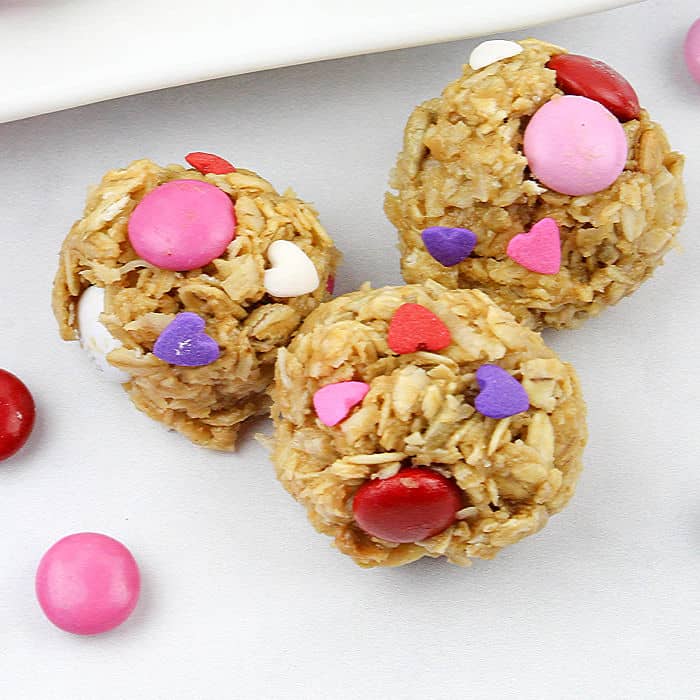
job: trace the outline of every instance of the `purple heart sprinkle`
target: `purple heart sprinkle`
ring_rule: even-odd
[[[475,407],[482,414],[493,419],[501,419],[527,411],[529,407],[529,397],[520,382],[510,375],[507,371],[496,365],[484,364],[476,371],[476,378],[481,390],[475,400]]]
[[[477,235],[470,230],[462,228],[439,227],[426,228],[422,233],[422,239],[430,255],[444,266],[449,267],[456,265],[466,259],[472,253],[477,241]]]
[[[195,313],[185,312],[176,315],[169,325],[160,334],[153,348],[153,354],[172,365],[193,367],[211,364],[219,358],[221,352],[217,343],[204,332],[205,320]]]

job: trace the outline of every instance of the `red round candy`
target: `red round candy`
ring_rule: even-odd
[[[35,417],[35,405],[31,394],[25,385],[14,375],[0,368],[0,461],[7,459],[15,453],[24,445],[33,429]]]
[[[455,482],[430,469],[422,468],[406,468],[389,478],[372,480],[362,485],[354,496],[353,511],[356,522],[368,534],[391,542],[402,543],[419,542],[440,533],[455,521],[457,511],[462,508],[462,494]]]
[[[216,155],[203,152],[192,152],[185,156],[185,161],[202,174],[228,174],[236,171],[236,168],[228,161]]]
[[[604,62],[579,55],[569,54],[560,54],[551,58],[546,67],[556,71],[558,87],[565,93],[585,97],[599,102],[622,121],[639,118],[640,106],[636,92],[624,77]]]

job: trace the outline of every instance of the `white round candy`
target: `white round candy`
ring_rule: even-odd
[[[77,320],[81,346],[90,356],[107,380],[120,383],[128,382],[132,377],[127,373],[114,367],[108,362],[106,357],[112,350],[122,347],[121,343],[113,337],[104,325],[99,320],[100,315],[104,310],[104,289],[97,286],[91,286],[85,290],[78,301],[77,310]]]

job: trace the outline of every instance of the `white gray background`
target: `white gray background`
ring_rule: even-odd
[[[683,34],[700,13],[695,0],[656,1],[509,35],[534,35],[609,62],[627,76],[654,117],[664,124],[675,147],[686,153],[690,214],[678,250],[639,292],[576,332],[546,333],[549,342],[579,369],[590,411],[586,468],[569,509],[551,520],[547,530],[466,571],[431,559],[396,570],[361,570],[312,530],[299,508],[275,481],[264,449],[249,438],[236,455],[205,452],[139,414],[117,386],[103,385],[77,346],[60,342],[48,302],[60,241],[81,210],[87,184],[98,181],[104,171],[144,155],[162,163],[179,161],[190,149],[216,152],[313,201],[346,257],[337,284],[342,293],[369,279],[376,284],[401,283],[394,234],[382,213],[382,196],[408,111],[454,78],[478,39],[243,76],[114,101],[0,126],[2,274],[0,281],[0,365],[24,378],[36,397],[39,423],[27,449],[0,467],[0,698],[11,700],[294,698],[693,698],[700,693],[697,645],[700,632],[700,507],[698,340],[700,138],[700,89],[683,70]],[[108,533],[130,546],[142,569],[143,593],[134,617],[113,633],[90,639],[66,635],[48,624],[34,600],[33,577],[41,553],[62,535],[86,530]]]

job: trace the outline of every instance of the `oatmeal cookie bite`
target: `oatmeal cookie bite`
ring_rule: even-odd
[[[529,327],[573,327],[634,291],[651,275],[673,243],[686,211],[682,178],[683,156],[671,150],[663,130],[640,106],[634,89],[621,75],[603,63],[530,38],[522,42],[486,41],[475,49],[461,76],[445,88],[441,96],[416,107],[405,128],[403,148],[389,183],[395,191],[386,195],[385,213],[398,230],[403,275],[408,284],[433,279],[450,288],[480,288]]]
[[[304,505],[315,529],[334,538],[335,546],[362,566],[397,566],[424,557],[445,557],[454,564],[467,565],[474,558],[490,559],[502,548],[540,530],[551,515],[564,507],[574,491],[586,439],[585,408],[575,371],[544,344],[540,335],[521,325],[479,290],[448,290],[432,280],[423,284],[373,290],[368,286],[323,304],[310,314],[289,346],[279,351],[273,387],[273,459],[281,484]]]
[[[148,160],[139,160],[122,169],[112,170],[90,191],[82,218],[75,223],[63,243],[53,291],[53,308],[63,340],[79,340],[108,378],[122,383],[136,407],[202,446],[222,450],[234,449],[240,425],[249,417],[265,413],[269,407],[268,389],[278,349],[286,345],[304,318],[326,297],[339,255],[312,207],[288,192],[280,196],[267,180],[211,154],[193,153],[186,156],[193,169],[172,165],[162,167]]]

